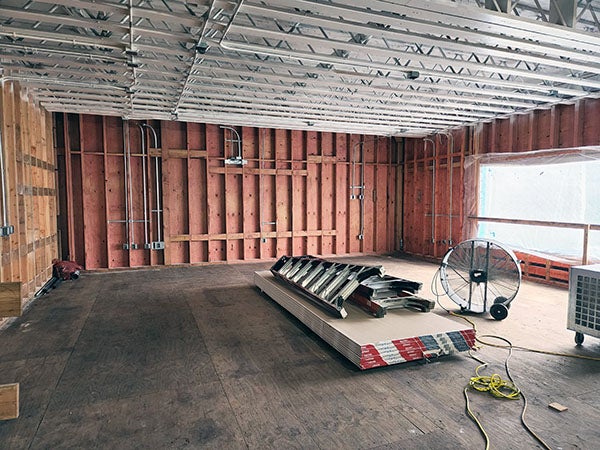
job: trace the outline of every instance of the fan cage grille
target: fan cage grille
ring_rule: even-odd
[[[473,239],[462,242],[448,251],[443,260],[440,269],[440,278],[442,286],[447,295],[464,310],[479,313],[488,312],[495,301],[508,306],[516,296],[520,286],[521,272],[519,264],[513,252],[494,241],[478,239]]]

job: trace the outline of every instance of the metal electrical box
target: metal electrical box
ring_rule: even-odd
[[[576,332],[575,341],[578,345],[582,343],[585,335],[600,337],[600,264],[593,265],[577,266],[571,267],[569,278],[569,298],[568,321],[567,328]]]

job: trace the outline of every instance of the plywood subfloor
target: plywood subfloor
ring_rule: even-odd
[[[483,448],[482,438],[464,412],[463,389],[477,364],[464,353],[423,364],[407,364],[362,372],[271,300],[260,295],[253,286],[253,271],[268,268],[269,264],[202,266],[83,275],[78,281],[65,283],[37,302],[0,334],[0,383],[20,382],[20,419],[0,422],[0,448],[20,449],[29,448],[367,448],[412,449]],[[600,444],[600,362],[588,361],[515,351],[510,362],[512,376],[529,397],[528,422],[553,448],[598,448]],[[508,320],[497,322],[486,316],[472,316],[481,334],[499,334],[519,345],[600,357],[600,340],[587,336],[583,348],[574,347],[573,333],[566,330],[567,294],[564,290],[526,283],[510,309]],[[521,402],[500,401],[475,393],[471,395],[472,407],[488,431],[494,448],[531,449],[537,446],[520,425]],[[422,262],[382,257],[342,259],[363,264],[383,264],[388,273],[424,282],[423,296],[430,296],[429,285],[437,266]],[[490,371],[503,374],[504,350],[485,346],[477,355],[491,364]],[[570,408],[560,413],[547,406],[554,401]]]

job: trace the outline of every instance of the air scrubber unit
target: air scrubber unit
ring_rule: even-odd
[[[568,318],[567,328],[575,332],[575,341],[578,346],[583,343],[585,334],[596,337],[600,337],[600,264],[588,265],[571,267],[569,279],[569,295]]]

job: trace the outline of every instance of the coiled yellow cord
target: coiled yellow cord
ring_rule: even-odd
[[[585,359],[600,360],[600,358],[588,357],[577,355],[555,353],[521,347],[516,347],[508,340],[500,336],[490,335],[477,336],[476,324],[465,316],[453,312],[442,306],[439,300],[441,296],[437,290],[437,282],[439,279],[439,269],[432,280],[432,291],[436,297],[438,305],[448,313],[469,323],[475,332],[476,336],[476,341],[480,344],[500,348],[504,348],[509,352],[504,364],[506,372],[511,381],[506,381],[496,374],[486,377],[479,375],[479,369],[489,365],[472,354],[471,350],[469,350],[469,355],[482,364],[475,369],[476,376],[470,378],[469,384],[464,389],[465,405],[467,414],[476,424],[485,440],[485,450],[489,450],[490,444],[490,440],[488,435],[482,424],[471,409],[468,393],[470,387],[479,391],[486,391],[497,398],[515,399],[522,398],[523,402],[523,406],[521,414],[521,422],[523,426],[532,437],[547,450],[551,450],[551,448],[543,439],[532,430],[525,420],[525,416],[528,404],[526,396],[514,384],[509,370],[508,363],[514,348],[522,350],[561,356],[565,356]],[[480,337],[496,339],[503,341],[507,345],[500,345],[481,340]]]
[[[503,380],[499,374],[494,374],[490,376],[481,376],[478,371],[483,365],[476,367],[476,376],[470,378],[469,387],[481,392],[488,392],[496,398],[501,398],[514,400],[520,398],[520,391],[511,381]]]

